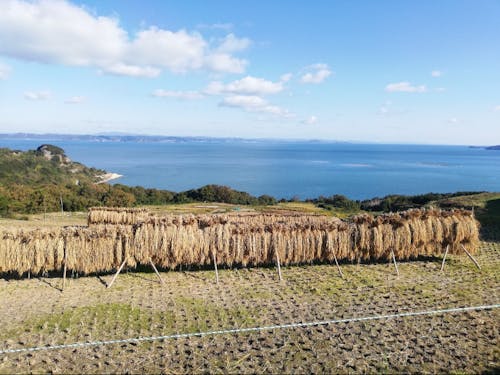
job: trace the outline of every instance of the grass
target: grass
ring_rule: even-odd
[[[482,193],[468,196],[462,196],[446,199],[447,202],[452,202],[454,206],[461,207],[470,208],[474,207],[476,217],[482,226],[493,226],[500,229],[500,192],[490,192],[486,193]],[[439,202],[435,202],[435,204],[439,204]]]
[[[79,337],[79,332],[87,327],[92,326],[98,331],[103,332],[110,332],[114,330],[119,326],[137,331],[146,330],[150,328],[150,318],[147,312],[123,303],[105,303],[88,306],[84,306],[71,309],[65,310],[57,314],[47,314],[29,319],[19,326],[13,329],[9,329],[0,333],[0,337],[4,339],[11,339],[19,336],[23,333],[27,333],[31,335],[39,335],[50,336],[60,334],[72,337]],[[158,313],[155,318],[159,318]]]
[[[155,328],[160,330],[163,334],[173,334],[178,332],[191,333],[230,326],[255,326],[258,322],[258,313],[255,309],[244,306],[220,307],[202,298],[178,296],[174,300],[170,308],[162,311],[135,307],[126,303],[101,303],[73,308],[56,313],[33,316],[20,324],[0,332],[0,339],[7,340],[12,340],[24,335],[32,336],[39,335],[47,337],[56,336],[66,337],[65,341],[75,341],[82,340],[81,332],[91,327],[91,330],[99,333],[100,339],[130,335],[130,331],[137,335],[151,333]],[[117,288],[114,292],[120,292],[124,288]]]
[[[8,218],[0,218],[0,226],[9,227],[19,227],[32,229],[42,227],[59,227],[72,225],[79,226],[86,225],[87,221],[87,212],[67,212],[63,213],[59,212],[50,212],[52,213],[41,214],[23,215],[24,219]]]

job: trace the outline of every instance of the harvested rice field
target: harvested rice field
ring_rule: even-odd
[[[160,283],[155,273],[147,268],[120,273],[111,289],[104,288],[114,275],[78,277],[70,274],[64,292],[60,291],[62,278],[48,277],[0,279],[0,350],[206,331],[390,314],[404,312],[498,304],[500,300],[500,230],[483,228],[483,237],[475,256],[481,266],[479,271],[466,255],[449,255],[442,273],[440,256],[399,263],[399,277],[392,263],[362,264],[342,263],[343,280],[334,264],[282,267],[283,279],[280,283],[275,267],[219,269],[220,284],[215,284],[215,273],[211,270],[160,271],[164,284]],[[411,372],[494,373],[500,371],[500,309],[341,323],[317,326],[172,339],[20,353],[0,354],[0,373],[54,372],[61,373],[159,372],[164,373],[293,373]]]

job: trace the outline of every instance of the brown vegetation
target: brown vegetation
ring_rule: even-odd
[[[88,221],[87,219],[88,226],[95,224],[120,224],[131,225],[136,224],[145,220],[149,214],[146,209],[134,208],[126,208],[104,207],[97,207],[93,208],[90,208],[88,212]]]
[[[390,259],[392,250],[398,260],[406,260],[422,256],[440,254],[447,245],[451,254],[461,252],[461,243],[472,253],[476,250],[479,241],[478,224],[469,211],[413,210],[375,217],[368,215],[359,215],[348,221],[322,216],[293,214],[289,215],[266,214],[158,216],[149,215],[147,210],[98,208],[89,210],[88,227],[69,227],[58,229],[26,231],[0,229],[0,273],[36,273],[61,270],[66,256],[67,269],[83,273],[110,271],[117,268],[125,259],[128,266],[149,263],[150,259],[161,267],[173,269],[181,265],[205,266],[212,264],[214,253],[219,264],[229,265],[254,266],[275,263],[277,253],[283,265],[319,262],[331,262],[335,258],[346,261],[373,261]]]

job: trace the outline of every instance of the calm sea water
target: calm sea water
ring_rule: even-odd
[[[226,185],[256,195],[267,194],[280,198],[312,198],[322,195],[343,194],[353,199],[363,199],[390,194],[417,194],[429,192],[481,191],[500,191],[500,151],[495,151],[457,146],[387,145],[265,141],[214,141],[206,142],[190,141],[178,143],[157,143],[18,140],[0,139],[0,146],[24,150],[36,148],[42,143],[51,143],[63,148],[71,159],[98,168],[124,175],[118,182],[128,185],[182,191],[210,184]]]

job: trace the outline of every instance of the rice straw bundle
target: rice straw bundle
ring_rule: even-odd
[[[160,267],[174,269],[181,265],[205,266],[213,264],[214,253],[219,264],[230,266],[256,266],[275,262],[277,253],[283,265],[311,263],[316,261],[331,262],[335,259],[347,261],[373,261],[390,259],[392,250],[398,260],[405,260],[424,255],[440,254],[447,245],[451,254],[462,252],[461,244],[473,253],[478,245],[478,224],[468,211],[413,210],[374,217],[366,214],[357,216],[348,221],[323,216],[291,214],[281,215],[276,214],[152,216],[146,210],[114,209],[90,209],[88,227],[68,227],[61,229],[23,231],[18,229],[0,229],[0,273],[36,273],[62,270],[65,252],[67,268],[84,274],[116,270],[125,259],[131,268],[139,264],[148,264],[150,259]]]

